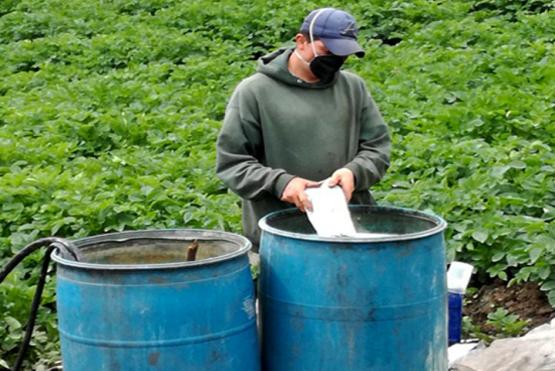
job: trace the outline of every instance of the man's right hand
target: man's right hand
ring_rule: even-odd
[[[306,210],[312,210],[312,205],[310,201],[304,191],[307,187],[315,187],[319,186],[319,183],[298,177],[295,177],[288,183],[282,194],[281,201],[284,201],[293,204],[303,212],[306,212]]]

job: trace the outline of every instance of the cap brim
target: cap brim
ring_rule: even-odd
[[[340,56],[346,56],[354,54],[361,59],[365,54],[365,52],[357,42],[356,40],[349,38],[343,38],[339,39],[331,38],[320,38],[323,42],[327,49],[328,49],[334,54]]]

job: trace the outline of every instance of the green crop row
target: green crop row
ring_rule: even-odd
[[[31,240],[52,235],[74,238],[127,229],[202,228],[241,231],[239,199],[227,191],[214,174],[215,142],[229,95],[237,83],[254,71],[256,58],[291,41],[306,12],[325,4],[320,1],[204,1],[120,0],[114,1],[4,0],[0,4],[0,265]],[[436,212],[449,222],[446,239],[450,257],[474,263],[482,280],[495,276],[511,282],[532,280],[541,283],[555,305],[555,186],[555,97],[554,2],[505,0],[469,1],[381,1],[325,3],[348,9],[359,20],[361,41],[368,53],[363,60],[348,60],[347,67],[364,77],[390,127],[394,143],[392,168],[374,191],[378,202]],[[36,282],[40,254],[34,254],[0,286],[0,365],[7,368],[14,361]],[[55,314],[54,272],[50,274],[26,367],[38,370],[60,357]]]

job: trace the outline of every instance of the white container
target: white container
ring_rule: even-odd
[[[465,294],[464,293],[468,284],[473,271],[473,266],[469,264],[461,262],[453,261],[450,266],[447,273],[447,286],[449,292]]]

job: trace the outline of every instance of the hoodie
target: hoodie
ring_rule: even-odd
[[[260,59],[256,73],[239,83],[231,97],[226,109],[223,126],[217,141],[217,175],[229,188],[243,199],[243,233],[254,243],[254,251],[258,250],[260,235],[258,221],[268,213],[295,206],[279,200],[287,183],[296,176],[315,181],[325,180],[337,169],[345,167],[353,172],[355,179],[355,192],[350,203],[365,204],[374,203],[368,189],[383,177],[389,165],[390,141],[387,128],[362,79],[355,74],[340,70],[330,82],[308,83],[294,76],[288,69],[288,61],[293,49],[283,48]]]

